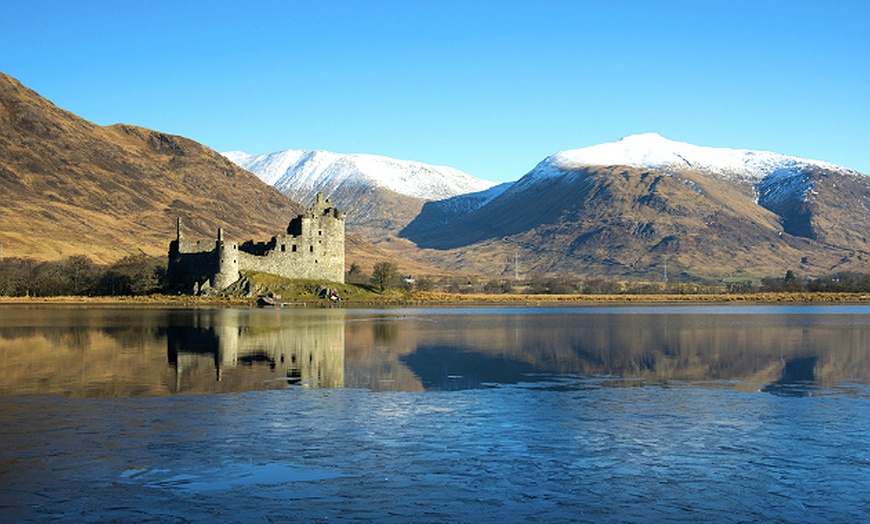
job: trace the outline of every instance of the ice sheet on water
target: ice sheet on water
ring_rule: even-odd
[[[158,468],[154,469],[143,467],[125,470],[119,475],[122,479],[139,482],[147,486],[167,489],[200,492],[205,491],[227,490],[241,487],[260,486],[272,486],[294,482],[306,482],[332,479],[346,476],[342,473],[299,469],[276,463],[264,464],[249,464],[236,462],[227,464],[218,468],[184,472]]]

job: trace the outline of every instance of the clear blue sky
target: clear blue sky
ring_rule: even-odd
[[[191,138],[219,151],[240,150],[256,154],[287,149],[323,149],[343,153],[369,153],[454,167],[491,181],[516,180],[551,153],[612,141],[633,133],[657,132],[670,139],[710,146],[759,149],[829,161],[870,173],[870,1],[619,1],[450,1],[322,1],[0,0],[0,69],[60,106],[98,124],[129,123]]]

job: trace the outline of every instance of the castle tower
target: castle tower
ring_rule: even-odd
[[[184,240],[183,229],[183,221],[182,217],[177,217],[177,221],[176,225],[177,231],[177,240],[179,247],[180,247],[183,240]]]
[[[311,246],[311,253],[312,271],[320,278],[324,278],[336,282],[344,283],[345,241],[345,214],[332,205],[328,199],[324,199],[322,193],[317,192],[315,201],[309,209],[302,217],[302,235]]]
[[[222,290],[234,283],[240,278],[238,246],[237,242],[228,242],[224,240],[223,228],[219,228],[216,244],[217,258],[217,272],[212,279],[212,287],[218,290]]]

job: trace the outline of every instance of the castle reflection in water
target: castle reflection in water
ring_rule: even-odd
[[[315,387],[332,388],[344,386],[344,316],[341,311],[326,316],[322,315],[315,317],[300,315],[289,317],[258,311],[229,309],[178,313],[175,317],[171,316],[167,328],[167,348],[168,360],[175,370],[175,392],[184,392],[190,385],[199,390],[196,384],[189,383],[207,380],[205,370],[213,370],[213,380],[222,381],[226,373],[239,367],[268,367],[270,376],[259,376],[258,380],[270,380]]]

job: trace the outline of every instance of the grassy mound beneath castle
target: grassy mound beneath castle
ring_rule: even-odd
[[[327,297],[335,290],[342,302],[361,303],[380,303],[385,301],[400,300],[406,296],[405,291],[388,289],[382,292],[369,285],[339,283],[316,280],[290,279],[266,273],[242,271],[243,279],[225,292],[232,295],[245,294],[253,299],[260,296],[280,297],[280,301],[287,303],[315,303],[319,302],[328,303],[332,301]]]

